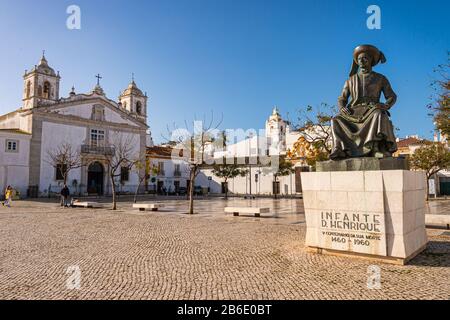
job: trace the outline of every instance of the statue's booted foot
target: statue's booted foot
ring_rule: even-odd
[[[341,150],[336,149],[330,153],[330,159],[335,160],[340,160],[348,158],[348,157],[347,153]]]

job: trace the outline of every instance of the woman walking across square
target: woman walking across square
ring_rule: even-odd
[[[11,207],[12,197],[12,191],[13,191],[11,186],[9,184],[5,190],[5,201],[2,203],[4,206]]]

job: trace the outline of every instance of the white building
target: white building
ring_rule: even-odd
[[[150,176],[147,187],[147,190],[161,194],[170,193],[180,193],[180,188],[182,188],[186,191],[189,184],[189,167],[187,162],[182,159],[182,151],[173,148],[169,146],[151,146],[147,148],[147,157],[149,168],[148,172]]]
[[[111,184],[106,174],[108,170],[106,158],[112,150],[112,144],[120,139],[130,141],[133,148],[132,153],[136,158],[145,156],[146,141],[150,139],[147,133],[147,96],[140,91],[133,80],[123,92],[116,102],[107,98],[99,83],[100,75],[93,92],[76,94],[74,87],[67,97],[60,98],[60,74],[55,72],[48,64],[46,59],[43,55],[38,65],[24,75],[23,105],[18,109],[0,117],[0,129],[8,129],[8,135],[13,131],[21,132],[22,136],[29,136],[28,143],[25,139],[19,140],[20,156],[28,160],[19,163],[24,166],[29,165],[28,175],[10,183],[16,188],[27,191],[30,196],[42,196],[59,191],[62,185],[62,177],[49,161],[49,153],[62,143],[68,143],[80,153],[84,166],[69,172],[68,185],[72,192],[83,194],[110,194]],[[133,189],[138,183],[138,173],[125,171],[122,175],[121,190]],[[0,167],[6,167],[2,160]]]
[[[238,177],[228,180],[227,185],[230,194],[241,195],[274,195],[274,177],[272,173],[264,172],[267,167],[261,166],[247,166],[248,174],[243,177],[238,176]],[[196,179],[196,185],[205,188],[209,188],[210,192],[214,194],[225,193],[225,185],[223,180],[217,177],[212,173],[212,169],[203,169],[198,175]],[[294,195],[299,192],[301,192],[296,184],[296,177],[295,172],[287,176],[278,177],[277,186],[280,195]]]
[[[15,129],[0,129],[0,188],[3,192],[8,185],[14,186],[17,191],[22,195],[26,194],[29,178],[29,155],[31,135],[29,133]]]
[[[291,130],[289,122],[283,120],[277,107],[274,107],[271,114],[265,124],[265,129],[257,130],[249,130],[245,131],[241,130],[227,130],[227,144],[224,150],[214,152],[214,157],[217,158],[225,157],[227,158],[236,157],[240,158],[245,157],[251,157],[275,155],[285,155],[288,148],[298,139],[299,135],[296,131]]]
[[[265,130],[259,130],[259,133],[253,130],[248,130],[245,138],[236,142],[233,140],[243,134],[241,130],[226,139],[236,143],[226,144],[225,150],[221,150],[214,153],[214,158],[217,159],[223,158],[230,159],[236,158],[236,163],[247,169],[249,173],[244,177],[237,177],[229,180],[227,184],[229,192],[232,194],[272,195],[276,189],[280,195],[292,195],[301,192],[300,171],[305,169],[295,166],[295,172],[287,176],[278,177],[276,184],[273,173],[268,167],[257,161],[264,157],[285,157],[287,152],[300,137],[300,133],[291,129],[290,123],[282,118],[277,107],[275,107],[265,124]],[[196,185],[209,189],[211,193],[224,193],[225,189],[224,182],[213,174],[211,169],[203,169],[196,179]]]

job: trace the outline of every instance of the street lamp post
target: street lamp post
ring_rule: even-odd
[[[251,197],[252,193],[252,177],[251,166],[249,166],[249,194]]]

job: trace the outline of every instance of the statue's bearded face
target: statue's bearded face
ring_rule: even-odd
[[[360,68],[364,70],[370,70],[372,65],[371,63],[372,61],[372,57],[367,53],[362,53],[358,56],[357,61],[357,62]]]

